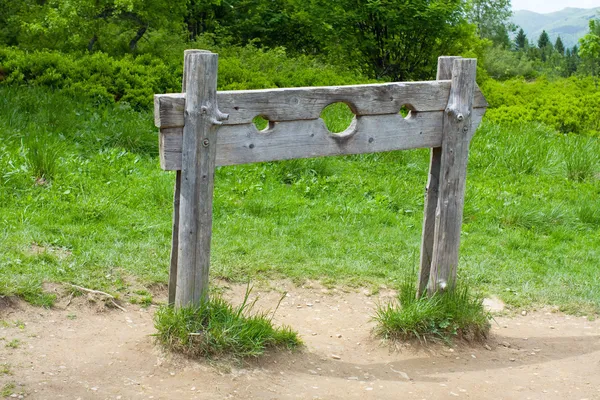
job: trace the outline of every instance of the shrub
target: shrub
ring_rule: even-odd
[[[562,133],[571,133],[595,135],[600,134],[600,89],[596,88],[591,77],[579,78],[580,77],[560,78],[549,80],[543,77],[529,83],[523,79],[514,79],[503,82],[488,80],[483,83],[482,89],[490,105],[486,115],[487,121],[502,123],[521,124],[525,122],[537,122],[542,123]]]
[[[183,57],[180,53],[164,60],[148,54],[135,57],[127,55],[118,60],[103,53],[66,54],[55,51],[42,51],[28,52],[15,48],[0,48],[0,83],[11,85],[21,85],[44,86],[62,90],[77,96],[83,95],[101,103],[118,101],[127,103],[136,109],[150,109],[153,104],[153,95],[157,93],[180,92],[181,86]],[[363,77],[352,72],[328,66],[308,56],[289,57],[282,48],[267,50],[258,49],[251,46],[241,47],[230,47],[222,49],[210,44],[200,43],[199,45],[220,53],[218,86],[220,90],[233,90],[284,87],[351,84],[366,81]]]

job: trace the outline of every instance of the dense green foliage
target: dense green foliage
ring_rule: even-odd
[[[529,82],[523,79],[514,79],[503,82],[488,80],[483,84],[482,89],[491,107],[487,112],[486,119],[493,122],[516,124],[531,122],[540,122],[562,133],[574,133],[600,136],[600,90],[595,85],[594,81],[591,77],[583,78],[572,77],[567,79],[552,79],[540,78],[533,82]]]
[[[132,282],[146,286],[167,281],[170,242],[173,175],[160,170],[156,156],[156,135],[150,111],[137,112],[123,104],[99,105],[43,88],[0,87],[0,172],[0,294],[17,294],[46,305],[52,300],[41,290],[43,282],[68,282],[126,296],[132,291]],[[397,285],[418,266],[423,204],[429,154],[424,150],[365,155],[267,163],[218,168],[215,181],[214,224],[211,277],[240,281],[288,277],[296,281],[319,279],[326,284]],[[600,309],[600,282],[598,277],[600,222],[599,140],[581,135],[563,135],[536,124],[501,125],[487,121],[476,134],[471,149],[461,252],[460,280],[501,297],[511,304],[552,303],[571,311],[586,312]],[[36,137],[45,142],[44,149],[56,149],[51,177],[41,179],[30,142]]]
[[[514,31],[515,27],[509,21],[510,16],[512,15],[511,0],[468,0],[468,10],[469,20],[476,26],[479,37],[489,40],[496,45],[507,46],[510,44],[509,32]]]
[[[600,19],[595,20],[590,20],[589,25],[589,32],[579,41],[581,46],[579,54],[585,62],[585,65],[594,77],[598,77],[600,66]]]
[[[250,314],[256,301],[249,302],[250,290],[247,290],[243,301],[239,306],[235,307],[220,297],[213,296],[196,307],[183,307],[176,309],[163,305],[156,313],[154,319],[158,342],[168,349],[192,357],[221,357],[225,355],[235,358],[254,357],[261,355],[268,348],[294,349],[303,344],[297,334],[288,327],[274,328],[272,321],[273,316],[265,313]]]
[[[46,86],[56,89],[64,89],[65,93],[80,97],[87,96],[100,103],[119,101],[127,103],[137,109],[151,107],[154,93],[180,92],[181,88],[181,80],[183,59],[180,52],[176,60],[165,60],[149,55],[115,58],[101,52],[90,54],[65,54],[54,51],[42,51],[28,52],[14,48],[0,48],[0,84]],[[366,81],[366,78],[346,70],[325,65],[306,56],[288,57],[283,49],[263,50],[248,46],[223,49],[219,62],[219,90],[229,90],[356,83]],[[212,44],[205,44],[217,51],[222,50]]]
[[[400,0],[373,1],[342,0],[333,3],[321,0],[307,2],[296,0],[233,0],[226,2],[215,0],[206,2],[181,0],[102,0],[91,2],[84,0],[56,0],[52,1],[26,0],[19,2],[0,0],[4,14],[1,18],[6,27],[0,30],[0,45],[16,46],[28,50],[53,50],[80,55],[85,51],[94,52],[101,51],[113,56],[120,56],[127,53],[161,55],[174,47],[185,46],[188,40],[210,37],[221,46],[253,44],[260,47],[274,48],[283,46],[292,55],[319,55],[362,72],[372,78],[384,78],[398,80],[430,78],[434,75],[438,55],[466,53],[476,49],[479,43],[474,28],[465,16],[468,5],[462,0]]]

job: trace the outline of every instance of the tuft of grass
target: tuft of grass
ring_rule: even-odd
[[[203,357],[210,358],[220,356],[228,356],[234,359],[259,356],[268,348],[275,348],[293,349],[303,344],[297,333],[289,327],[285,326],[278,328],[273,326],[272,317],[265,313],[260,313],[249,315],[256,301],[249,302],[250,289],[248,289],[241,305],[235,307],[219,296],[213,297],[203,302],[198,307],[184,307],[177,309],[167,306],[160,307],[155,316],[155,327],[158,332],[156,336],[159,342],[168,349],[192,357]]]
[[[21,342],[20,341],[19,339],[13,339],[5,345],[5,347],[10,348],[11,348],[15,349],[19,347]]]
[[[11,396],[13,394],[16,387],[15,383],[11,382],[4,384],[0,390],[0,396],[5,397]]]
[[[10,368],[10,364],[6,363],[2,363],[1,365],[0,363],[0,375],[12,375],[12,371]]]
[[[587,224],[600,226],[600,207],[597,202],[593,201],[588,201],[581,205],[577,211],[577,215],[580,221]]]
[[[398,303],[390,303],[378,306],[374,319],[377,323],[375,330],[376,335],[387,339],[398,340],[407,340],[416,339],[420,341],[438,340],[449,342],[455,339],[470,341],[485,339],[489,332],[491,315],[484,309],[481,297],[472,294],[467,286],[458,286],[445,292],[438,293],[430,297],[424,296],[417,298],[415,285],[410,281],[405,281],[400,288],[398,296]]]
[[[63,152],[61,146],[51,141],[47,135],[41,135],[29,138],[24,142],[24,152],[30,172],[34,175],[38,182],[48,181],[54,179],[57,173],[58,169],[59,158]]]
[[[590,138],[572,137],[568,137],[563,149],[563,153],[567,178],[572,181],[581,182],[593,177],[598,159],[597,148],[594,146],[597,140]]]
[[[129,301],[130,301],[131,304],[138,304],[143,307],[146,308],[152,305],[153,299],[152,295],[147,294],[149,295],[141,295],[138,297],[131,297]]]

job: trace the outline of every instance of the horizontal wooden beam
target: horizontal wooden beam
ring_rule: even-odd
[[[321,118],[305,121],[292,121],[275,123],[272,128],[259,132],[252,123],[240,125],[223,125],[218,128],[217,135],[216,166],[220,166],[311,157],[371,153],[406,149],[439,147],[442,141],[443,111],[413,113],[407,120],[398,114],[378,115],[357,117],[350,128],[342,135],[330,134]],[[160,129],[160,166],[165,170],[180,170],[182,150],[182,127]],[[473,109],[472,124],[472,132],[478,127],[486,108]]]
[[[402,106],[408,105],[410,109],[422,112],[442,111],[446,107],[450,92],[450,80],[435,81],[320,87],[294,88],[237,91],[221,91],[217,93],[218,108],[224,113],[229,114],[229,119],[222,122],[226,125],[248,124],[257,116],[262,116],[272,122],[318,119],[324,107],[332,103],[341,102],[348,104],[356,116],[398,114]],[[184,123],[185,93],[155,95],[155,125],[162,129],[167,128],[182,127]],[[488,105],[480,90],[476,88],[474,95],[474,108],[484,108]]]

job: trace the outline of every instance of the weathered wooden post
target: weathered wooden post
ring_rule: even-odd
[[[422,241],[420,257],[420,269],[417,296],[421,296],[426,290],[429,280],[433,251],[433,247],[435,228],[435,218],[438,202],[440,174],[440,170],[442,151],[442,147],[436,147],[431,149],[429,173],[426,189],[422,233]],[[438,58],[437,74],[436,78],[438,81],[443,80],[448,80],[452,78],[452,69],[454,60],[461,58],[454,56],[443,56]]]
[[[455,285],[456,277],[464,203],[464,198],[469,144],[473,134],[472,128],[473,100],[475,88],[476,67],[477,59],[454,59],[453,64],[449,100],[444,114],[439,179],[439,189],[436,213],[430,274],[427,289],[429,295]]]
[[[199,304],[208,293],[208,277],[210,261],[210,250],[212,227],[212,208],[216,147],[216,130],[221,121],[228,118],[217,109],[217,79],[218,55],[206,51],[186,50],[185,55],[184,70],[185,102],[183,136],[182,143],[178,241],[177,246],[177,264],[175,302],[176,307]]]

